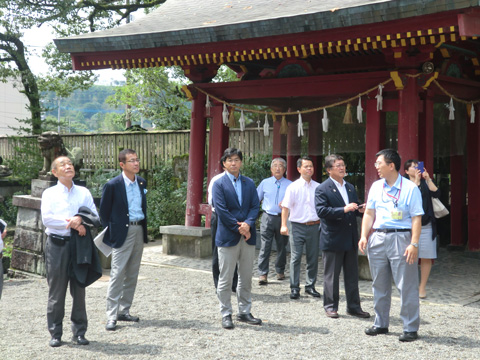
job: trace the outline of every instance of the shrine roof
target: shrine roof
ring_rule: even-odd
[[[378,0],[374,1],[358,0],[206,0],[199,1],[184,0],[168,0],[159,8],[143,18],[128,24],[113,29],[53,40],[60,52],[68,52],[73,54],[99,52],[171,47],[269,37],[370,24],[403,19],[478,6],[478,1],[470,0]]]

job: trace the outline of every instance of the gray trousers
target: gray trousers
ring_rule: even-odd
[[[123,315],[128,313],[132,304],[136,287],[143,250],[144,245],[143,238],[143,229],[141,225],[130,225],[125,242],[121,247],[112,249],[112,259],[109,284],[107,294],[107,309],[106,314],[108,320],[116,320],[119,314]]]
[[[255,246],[247,244],[243,237],[236,246],[228,247],[218,247],[219,266],[220,270],[219,280],[217,290],[217,294],[220,304],[220,309],[222,317],[232,314],[231,293],[232,295],[232,284],[235,268],[237,265],[238,273],[238,283],[236,292],[238,305],[238,310],[240,314],[247,314],[251,312],[252,298],[251,299],[252,280],[253,266],[255,255]]]
[[[385,328],[389,326],[389,314],[391,305],[392,277],[399,292],[401,309],[400,316],[403,322],[403,331],[410,332],[418,331],[420,322],[419,309],[419,284],[417,262],[409,265],[406,261],[405,251],[411,240],[411,232],[387,233],[375,232],[370,236],[367,247],[369,263],[373,281],[372,286],[374,298],[374,304],[375,316],[374,326]]]
[[[291,250],[290,277],[290,289],[300,289],[300,267],[304,244],[306,248],[306,279],[305,288],[314,287],[317,279],[318,269],[318,265],[320,232],[319,225],[307,225],[291,222],[292,231],[292,235],[290,244]]]
[[[68,283],[70,285],[70,293],[72,297],[71,324],[72,332],[74,336],[84,336],[88,325],[85,301],[85,288],[79,286],[75,280],[71,280],[69,276],[70,254],[69,243],[67,242],[62,246],[57,245],[52,242],[50,237],[47,237],[45,248],[45,259],[47,278],[47,282],[49,287],[47,309],[47,324],[49,332],[53,338],[61,338],[63,333],[62,323],[65,313],[65,300]]]
[[[4,273],[3,270],[3,257],[0,257],[0,299],[1,299],[3,288]]]
[[[340,274],[343,267],[344,282],[347,306],[347,311],[354,313],[362,310],[360,304],[360,300],[358,282],[358,251],[356,247],[348,251],[323,251],[324,279],[324,289],[323,293],[324,309],[331,311],[337,311],[339,302],[339,290]]]
[[[286,263],[286,247],[289,241],[288,236],[282,235],[280,234],[281,222],[281,216],[276,216],[270,215],[264,212],[262,216],[260,229],[261,235],[261,246],[258,261],[258,275],[267,275],[269,271],[269,261],[273,240],[275,239],[277,251],[275,266],[276,274],[284,274]]]

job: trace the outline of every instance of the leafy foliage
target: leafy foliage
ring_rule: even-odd
[[[262,180],[266,178],[271,176],[270,163],[271,165],[272,155],[270,154],[258,154],[257,156],[249,159],[244,159],[242,167],[242,175],[249,177],[255,182],[256,186],[258,186]]]
[[[0,202],[0,218],[4,220],[8,225],[8,227],[11,227],[16,224],[18,209],[16,205],[15,207],[12,203],[13,197],[8,197],[6,198],[5,198],[4,202]],[[23,193],[19,192],[14,194],[15,195],[23,195],[21,194]]]
[[[14,143],[15,155],[12,159],[6,160],[6,165],[13,171],[12,178],[18,181],[24,188],[24,194],[28,192],[30,189],[31,180],[37,178],[39,170],[42,169],[43,163],[43,158],[39,150],[36,138],[32,137],[10,137],[9,141]]]
[[[94,172],[94,174],[86,179],[87,187],[90,191],[93,197],[101,197],[102,193],[103,185],[113,178],[117,176],[121,173],[121,170],[110,171],[106,172],[103,168]]]

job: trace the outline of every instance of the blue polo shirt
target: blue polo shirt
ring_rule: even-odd
[[[291,181],[283,177],[278,181],[273,175],[271,177],[264,179],[260,184],[257,189],[257,193],[260,201],[263,201],[262,206],[263,211],[271,215],[281,215],[281,208],[279,205],[282,201],[285,195],[286,188],[291,184]]]
[[[421,193],[416,184],[402,176],[398,175],[396,182],[391,188],[388,184],[385,179],[381,179],[374,182],[371,187],[368,196],[366,208],[375,210],[375,220],[373,226],[374,229],[382,229],[386,228],[399,229],[411,229],[412,225],[412,217],[424,214],[422,203]],[[402,220],[392,219],[392,211],[401,211],[403,216]]]

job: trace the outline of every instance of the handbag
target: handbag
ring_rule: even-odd
[[[435,217],[437,218],[441,218],[449,214],[449,212],[440,200],[432,197],[432,203]]]

